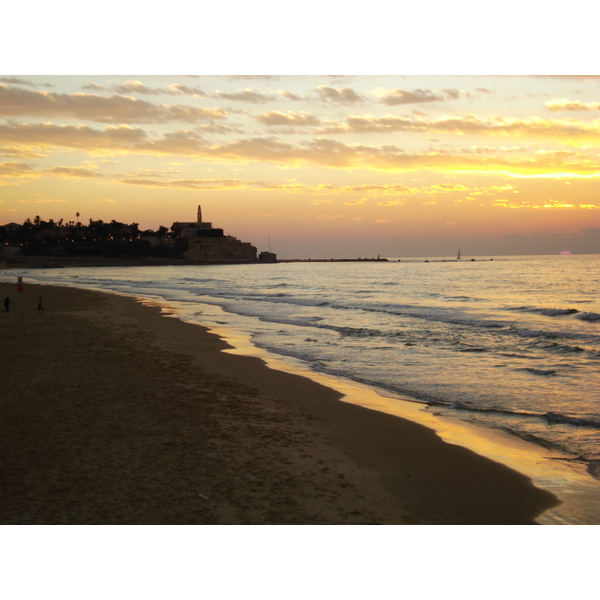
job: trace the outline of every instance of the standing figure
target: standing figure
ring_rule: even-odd
[[[4,301],[5,311],[9,311],[10,309],[10,298],[8,297],[6,297]]]
[[[44,308],[42,304],[42,298],[40,295],[39,300],[38,307],[38,311],[43,310],[44,310]]]

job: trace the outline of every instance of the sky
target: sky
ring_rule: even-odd
[[[463,256],[600,252],[600,76],[262,75],[155,76],[151,75],[0,75],[0,223],[22,222],[27,218],[82,220],[137,222],[144,229],[195,219],[197,204],[202,206],[204,220],[263,250],[270,248],[282,258],[449,256],[461,248]]]
[[[67,19],[71,4],[58,0],[52,5],[37,5],[34,19],[29,5],[8,5],[4,15],[8,26],[0,39],[3,64],[0,68],[0,224],[30,219],[99,220],[137,222],[143,230],[195,219],[197,206],[202,205],[204,219],[231,235],[284,258],[455,256],[459,247],[464,257],[513,254],[600,253],[600,79],[596,74],[595,21],[551,6],[507,0],[502,11],[481,13],[479,4],[463,1],[395,7],[378,0],[342,8],[339,3],[308,0],[297,8],[267,1],[211,5],[192,15],[186,4],[173,0],[168,11],[108,0],[102,10],[79,20]]]

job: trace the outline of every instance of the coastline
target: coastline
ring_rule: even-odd
[[[429,428],[401,418],[340,401],[341,394],[310,379],[270,368],[259,358],[222,351],[232,347],[204,327],[163,316],[159,307],[146,306],[132,298],[77,289],[27,284],[21,294],[10,284],[0,283],[0,292],[13,298],[13,310],[0,321],[8,377],[2,450],[6,460],[0,515],[1,523],[137,523],[226,524],[311,523],[348,524],[526,524],[559,502],[552,493],[536,488],[526,476],[462,447],[446,443]],[[44,298],[45,311],[36,311],[38,295]],[[22,321],[17,302],[28,303]]]
[[[136,258],[110,258],[95,256],[85,256],[63,257],[14,255],[0,258],[0,265],[5,269],[38,269],[100,267],[179,266],[194,266],[212,264],[265,264],[258,261],[215,261],[210,263],[185,259],[173,259],[146,257]]]

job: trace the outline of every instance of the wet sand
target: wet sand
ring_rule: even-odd
[[[144,306],[132,298],[75,289],[25,284],[24,292],[16,292],[16,284],[0,283],[0,297],[11,297],[11,311],[0,313],[2,365],[0,444],[0,524],[527,524],[559,501],[551,493],[535,488],[525,476],[461,447],[443,442],[432,430],[410,421],[340,401],[339,393],[307,378],[269,368],[258,358],[221,352],[230,346],[204,328],[161,315],[159,307]],[[36,309],[41,294],[45,310]]]

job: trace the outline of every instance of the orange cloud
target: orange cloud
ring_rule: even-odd
[[[364,185],[344,186],[338,189],[343,193],[356,192],[369,195],[373,194],[378,195],[390,195],[405,192],[413,191],[413,189],[403,184],[362,184]]]
[[[552,111],[600,111],[600,102],[591,102],[573,101],[565,99],[557,99],[549,101],[544,104],[545,107]]]
[[[499,199],[495,201],[494,206],[497,206],[512,209],[587,209],[600,209],[600,201],[596,204],[582,204],[570,202],[563,202],[552,199],[546,200],[541,203],[535,200],[529,200],[523,199],[518,201],[505,199]]]
[[[418,103],[424,103],[444,100],[444,96],[437,94],[435,94],[429,90],[417,89],[413,91],[406,91],[399,89],[383,92],[380,97],[382,102],[387,105],[393,106]]]
[[[217,90],[214,95],[219,98],[224,98],[228,100],[253,103],[259,103],[268,102],[274,100],[274,96],[262,94],[259,90],[254,90],[246,88],[233,93],[221,92]]]
[[[102,177],[102,175],[95,170],[78,167],[59,167],[61,166],[47,169],[43,172],[46,174],[67,178],[74,178],[76,179],[83,178]]]
[[[0,155],[7,157],[14,158],[28,159],[35,158],[42,158],[43,154],[39,151],[35,151],[30,148],[22,146],[19,147],[15,146],[3,146],[0,150]]]
[[[0,141],[29,148],[62,148],[83,150],[93,154],[127,153],[134,154],[185,156],[216,162],[264,162],[278,164],[288,167],[315,165],[331,168],[389,171],[432,170],[463,172],[498,172],[513,176],[565,177],[570,176],[600,176],[600,163],[586,154],[564,151],[544,152],[527,158],[520,155],[506,154],[498,156],[479,153],[461,149],[455,152],[437,149],[424,152],[408,153],[393,145],[373,146],[357,144],[349,145],[333,139],[318,138],[302,142],[296,145],[273,138],[250,138],[210,144],[195,131],[177,130],[151,140],[144,130],[123,125],[99,130],[84,126],[58,126],[50,124],[13,124],[0,125]]]
[[[333,102],[345,104],[352,104],[363,101],[365,98],[350,88],[346,87],[340,88],[334,88],[322,85],[316,88],[320,99],[329,102]]]
[[[380,117],[366,116],[348,116],[345,123],[329,126],[320,131],[324,133],[375,133],[414,132],[461,135],[512,136],[526,136],[561,139],[572,138],[600,140],[600,132],[597,123],[588,124],[581,121],[569,120],[545,119],[534,117],[527,119],[494,116],[488,119],[484,119],[471,115],[430,120],[415,116],[409,117],[401,117],[390,115]]]
[[[111,89],[119,93],[124,94],[136,93],[140,94],[151,95],[165,94],[172,95],[188,95],[198,97],[205,97],[206,93],[198,88],[193,88],[177,83],[171,84],[166,88],[149,88],[140,81],[135,80],[125,82],[111,87]],[[99,90],[104,88],[93,84],[85,87],[87,88]]]
[[[220,108],[202,108],[180,105],[160,105],[126,96],[114,96],[107,97],[94,94],[79,93],[73,94],[31,91],[0,84],[0,116],[22,116],[26,115],[48,117],[62,116],[104,123],[163,123],[177,121],[193,123],[206,120],[227,118],[227,112]]]
[[[468,188],[460,184],[437,184],[430,187],[434,191],[440,191],[444,192],[449,191],[468,191]]]
[[[317,126],[320,122],[316,116],[303,112],[298,113],[290,112],[286,114],[278,111],[269,111],[269,112],[261,114],[255,117],[256,120],[264,124],[271,126],[278,126],[282,125],[295,126]]]
[[[72,126],[63,125],[59,126],[48,123],[38,124],[13,123],[0,125],[0,141],[31,147],[49,148],[48,147],[76,149],[92,152],[110,152],[130,150],[135,144],[140,144],[146,137],[146,133],[140,128],[133,129],[125,124],[118,127],[108,126],[103,131],[94,129],[84,125]]]
[[[119,182],[124,184],[138,186],[161,188],[192,189],[201,190],[236,189],[240,189],[248,186],[248,183],[234,179],[183,179],[163,181],[139,178],[122,178]]]
[[[303,98],[289,91],[283,90],[277,90],[277,94],[278,94],[289,100],[294,101],[299,101]]]
[[[410,91],[400,89],[390,90],[377,90],[376,94],[380,99],[382,103],[391,106],[425,103],[453,100],[457,100],[464,97],[472,99],[478,95],[493,93],[485,88],[479,88],[473,93],[453,88],[446,88],[437,93],[426,89],[417,89]]]
[[[0,163],[0,176],[5,177],[28,177],[36,175],[31,166],[23,163],[15,162],[6,162],[4,163]]]
[[[338,188],[330,184],[309,185],[296,182],[279,184],[278,183],[260,182],[254,182],[261,190],[274,191],[279,191],[295,193],[328,194],[337,192]]]

